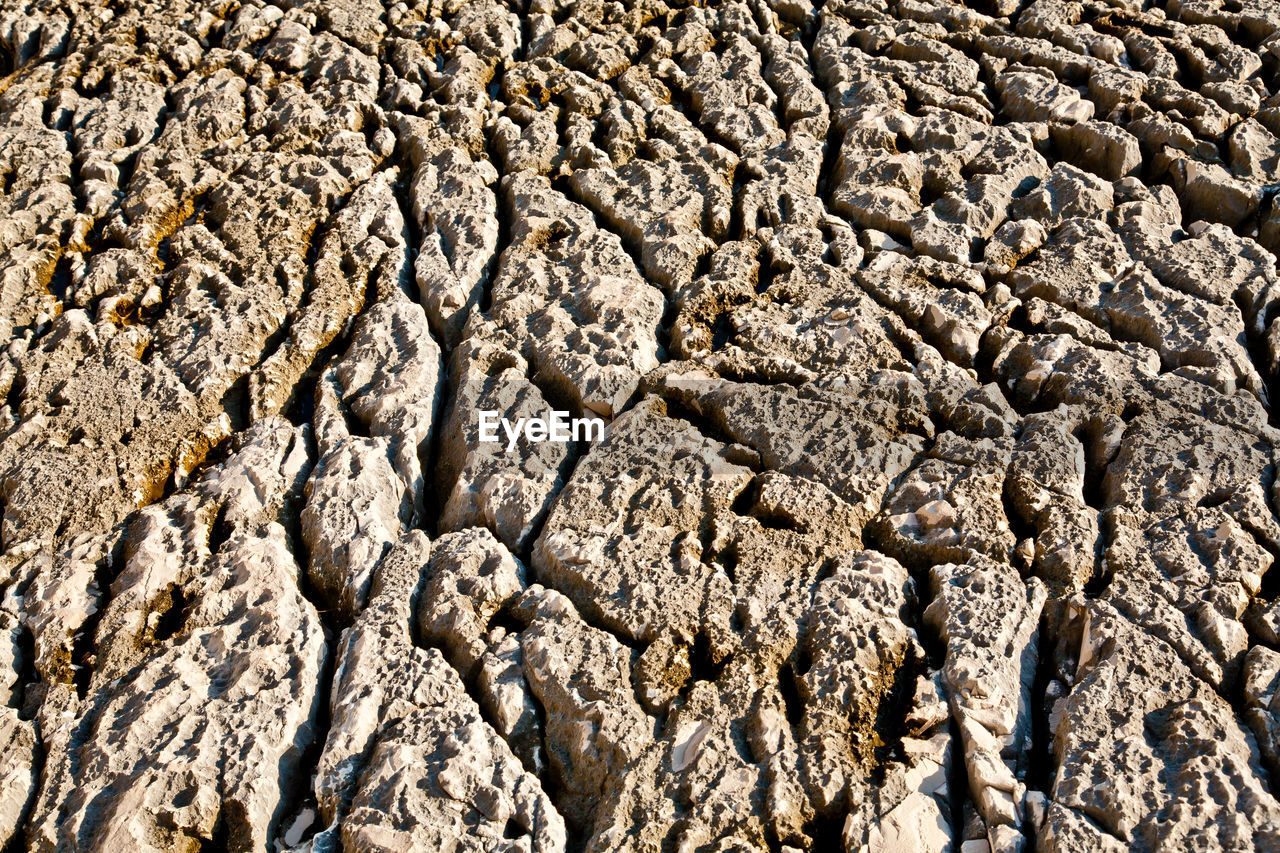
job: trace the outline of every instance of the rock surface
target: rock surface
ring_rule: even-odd
[[[865,1],[330,0],[0,0],[0,847],[7,851],[958,851],[1280,850],[1280,527],[1275,397],[1280,390],[1280,12],[1262,2]],[[552,412],[601,426],[560,442],[537,430]]]

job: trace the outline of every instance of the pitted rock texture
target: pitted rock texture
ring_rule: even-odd
[[[0,850],[33,853],[152,851],[545,851],[549,853],[1280,850],[1280,420],[1280,5],[1243,0],[0,0]],[[549,443],[525,432],[484,440],[481,422],[546,416],[599,417],[605,434]]]

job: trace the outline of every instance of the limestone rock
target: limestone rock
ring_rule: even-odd
[[[876,739],[872,732],[883,704],[894,693],[897,679],[915,653],[912,635],[902,620],[915,589],[905,569],[893,559],[866,552],[839,561],[832,575],[817,585],[803,643],[811,665],[797,685],[804,705],[797,746],[801,761],[801,779],[817,815],[837,814],[854,805],[847,799],[858,786],[858,770],[876,761]],[[887,818],[890,826],[905,817]]]
[[[1135,172],[1141,164],[1141,154],[1138,141],[1134,136],[1123,129],[1109,123],[1098,121],[1085,121],[1071,124],[1053,125],[1052,134],[1055,145],[1071,162],[1108,180],[1117,180]]]
[[[448,147],[417,164],[410,187],[414,214],[420,233],[426,236],[420,242],[414,268],[417,286],[433,327],[448,344],[455,344],[470,313],[479,302],[497,246],[499,231],[497,200],[492,187],[498,176],[488,160],[473,161],[466,151],[456,147]]]
[[[1280,730],[1278,726],[1276,702],[1277,690],[1280,686],[1280,656],[1265,646],[1254,646],[1245,658],[1243,678],[1245,698],[1248,706],[1244,716],[1257,739],[1259,748],[1270,772],[1274,772],[1280,758]]]
[[[404,221],[390,188],[393,172],[382,172],[359,188],[330,226],[322,242],[312,276],[317,280],[305,306],[290,326],[287,339],[251,378],[254,416],[277,414],[317,353],[330,343],[364,302],[367,289],[381,296],[398,287],[407,252]]]
[[[1280,607],[1270,575],[1280,544],[1275,397],[1280,369],[1280,93],[1280,13],[1260,0],[980,0],[725,0],[686,2],[0,0],[0,847],[13,850],[455,851],[1023,851],[1279,849]],[[550,417],[591,420],[592,430],[564,441],[523,427]]]
[[[554,591],[534,586],[516,604],[516,613],[530,624],[520,635],[525,676],[537,700],[547,713],[546,746],[549,763],[570,786],[562,809],[570,821],[582,825],[600,804],[606,803],[624,768],[652,739],[652,723],[636,703],[630,686],[628,650],[614,637],[583,622],[568,599]]]
[[[487,648],[484,638],[490,622],[499,611],[511,605],[525,587],[524,567],[484,528],[474,528],[463,532],[447,534],[435,543],[424,573],[425,583],[419,595],[419,606],[416,618],[418,635],[428,642],[444,649],[451,662],[465,678],[470,677]]]
[[[316,780],[317,799],[328,825],[311,843],[311,849],[380,850],[401,846],[480,850],[498,844],[525,845],[524,849],[564,850],[564,823],[535,778],[525,772],[503,739],[485,722],[458,675],[437,649],[419,647],[413,642],[411,600],[422,579],[431,546],[417,530],[398,540],[378,568],[367,609],[344,635],[339,648],[338,677],[332,699],[332,722]]]
[[[1064,810],[1050,809],[1044,832],[1064,843],[1105,844],[1101,836],[1150,849],[1163,844],[1248,844],[1266,847],[1277,832],[1278,805],[1264,785],[1251,739],[1228,705],[1185,667],[1170,647],[1148,636],[1104,606],[1089,609],[1083,631],[1077,686],[1065,701],[1053,747],[1060,767],[1051,796]],[[1198,783],[1219,778],[1240,796],[1232,802],[1233,820],[1223,824],[1217,818],[1223,806]],[[1153,821],[1144,805],[1175,799],[1183,801],[1173,820]],[[1104,782],[1117,776],[1126,780],[1123,790]],[[1171,761],[1169,773],[1155,771]]]
[[[408,515],[403,496],[403,484],[392,467],[387,439],[347,436],[335,442],[321,457],[307,485],[308,503],[302,513],[303,535],[310,553],[309,577],[328,602],[353,614],[363,606],[374,567],[396,537]]]
[[[615,234],[598,228],[587,210],[565,199],[541,178],[517,173],[504,186],[508,207],[516,213],[512,245],[504,251],[492,287],[492,305],[487,315],[500,327],[515,336],[519,351],[548,386],[572,401],[575,408],[609,416],[619,411],[637,387],[640,374],[658,365],[657,326],[664,308],[661,293],[643,280]]]
[[[753,477],[751,470],[728,460],[725,446],[704,437],[689,425],[665,420],[661,401],[652,398],[612,423],[610,435],[580,463],[556,503],[535,546],[534,565],[539,578],[563,590],[592,618],[629,639],[652,641],[661,631],[672,631],[690,641],[699,631],[728,629],[731,581],[724,571],[700,559],[705,549],[696,535],[704,508],[717,505],[727,508]],[[631,510],[620,517],[605,508],[619,499]],[[617,490],[625,488],[632,497],[623,499]]]
[[[1005,110],[1014,119],[1033,121],[1055,120],[1069,123],[1085,121],[1092,117],[1094,111],[1092,102],[1081,99],[1078,93],[1055,82],[1052,76],[1029,71],[1008,71],[995,81]]]
[[[935,595],[924,616],[946,642],[947,654],[941,676],[960,735],[970,790],[986,825],[992,831],[1001,826],[1019,827],[1024,819],[1025,778],[1031,726],[1030,694],[1038,655],[1037,640],[1040,612],[1045,600],[1045,591],[1037,579],[1025,584],[1013,569],[976,556],[966,565],[935,566],[930,576]],[[981,597],[963,594],[965,589],[982,592]]]
[[[0,738],[4,739],[0,752],[3,757],[4,775],[0,782],[0,838],[9,843],[23,824],[23,820],[36,789],[39,779],[36,761],[37,751],[36,731],[31,723],[20,719],[17,710],[6,706],[0,712]]]
[[[129,560],[112,585],[113,597],[98,627],[96,677],[83,701],[72,691],[65,714],[43,717],[44,783],[28,825],[28,844],[34,849],[58,849],[83,837],[93,846],[193,850],[214,838],[220,825],[236,845],[264,847],[281,819],[282,786],[296,783],[303,751],[314,737],[320,674],[327,647],[316,611],[298,590],[298,568],[288,548],[284,529],[275,519],[286,489],[296,489],[298,460],[291,428],[264,420],[253,438],[227,468],[203,478],[196,493],[176,496],[130,531]],[[220,517],[219,541],[208,542],[216,517]],[[79,725],[91,735],[70,737]]]
[[[553,407],[537,384],[529,380],[527,362],[498,341],[488,342],[479,336],[460,345],[454,352],[450,369],[451,400],[443,418],[435,486],[445,498],[439,522],[443,530],[459,530],[472,526],[486,526],[509,548],[520,550],[528,545],[561,487],[574,455],[572,447],[552,442],[532,444],[520,434],[510,451],[511,436],[497,428],[495,442],[480,441],[480,412],[506,419],[513,427],[521,418],[546,417]]]

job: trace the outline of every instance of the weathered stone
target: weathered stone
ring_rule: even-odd
[[[1010,70],[998,77],[995,85],[1000,94],[1003,108],[1008,115],[1016,120],[1077,122],[1086,121],[1094,115],[1093,103],[1081,99],[1079,93],[1055,82],[1052,76],[1030,71],[1014,71]]]
[[[927,258],[909,259],[894,252],[883,252],[858,274],[858,281],[880,301],[886,303],[914,326],[945,355],[965,366],[971,365],[977,353],[982,335],[990,323],[990,313],[977,294],[986,287],[982,278],[961,267]],[[934,282],[946,283],[947,287],[939,287]]]
[[[664,308],[661,292],[644,282],[616,236],[597,227],[587,210],[561,197],[543,178],[518,173],[507,180],[504,190],[509,208],[515,213],[511,245],[503,253],[493,284],[489,319],[515,337],[518,350],[546,385],[571,400],[575,407],[608,416],[618,413],[636,388],[640,375],[658,364],[657,326]]]
[[[487,526],[507,547],[518,550],[528,546],[562,484],[573,457],[571,447],[553,442],[532,444],[521,435],[512,451],[506,450],[511,439],[499,430],[496,442],[480,442],[479,412],[493,412],[513,423],[524,417],[544,417],[554,408],[537,385],[528,378],[528,364],[499,341],[488,342],[480,335],[459,345],[451,359],[450,380],[452,399],[443,421],[436,473],[436,490],[445,497],[439,522],[442,530],[459,530],[472,526]]]
[[[731,581],[722,569],[701,560],[705,547],[696,535],[703,510],[717,505],[726,509],[753,478],[750,468],[728,461],[728,447],[702,436],[689,425],[665,420],[662,401],[650,400],[615,421],[606,440],[580,462],[571,481],[561,493],[535,546],[534,565],[539,577],[563,590],[592,618],[625,637],[651,642],[664,629],[690,640],[701,631],[725,632],[728,628]],[[635,497],[624,501],[630,513],[618,517],[603,508],[620,499],[617,489],[625,488]],[[675,494],[663,495],[678,482]]]
[[[312,840],[311,850],[382,850],[401,846],[447,849],[482,849],[521,837],[532,849],[564,850],[564,823],[534,776],[527,774],[500,736],[485,722],[458,675],[437,649],[425,649],[413,644],[411,601],[424,573],[431,548],[425,536],[415,531],[398,540],[377,570],[368,607],[342,638],[331,711],[333,720],[316,777],[317,800],[329,826]]]
[[[0,760],[4,768],[3,776],[0,780],[0,840],[7,844],[13,839],[20,828],[39,781],[37,758],[37,743],[35,727],[29,722],[21,719],[15,708],[3,707],[0,711]]]
[[[915,590],[906,570],[895,561],[877,554],[864,552],[838,561],[834,573],[816,586],[803,644],[812,665],[798,680],[799,695],[805,704],[797,741],[803,784],[816,813],[824,817],[848,810],[850,791],[859,787],[859,770],[875,762],[877,736],[873,734],[881,705],[891,697],[909,659],[915,655],[912,633],[902,621]]]
[[[396,298],[370,306],[353,324],[351,344],[331,372],[323,375],[315,426],[318,444],[329,445],[344,431],[326,390],[331,388],[339,395],[341,402],[367,430],[372,439],[385,439],[391,464],[400,480],[412,510],[412,520],[424,522],[426,482],[425,465],[429,464],[435,419],[443,396],[443,367],[439,348],[427,330],[422,309],[393,291]]]
[[[1040,612],[1045,600],[1044,588],[1037,579],[1025,584],[1014,569],[977,556],[967,564],[935,566],[930,575],[934,596],[924,616],[946,644],[947,653],[941,676],[960,735],[970,789],[989,830],[1002,825],[1017,828],[1022,824],[1028,749],[1031,732],[1031,687],[1035,677]]]
[[[1244,659],[1243,676],[1244,694],[1247,705],[1244,717],[1257,739],[1259,749],[1271,773],[1280,765],[1280,720],[1277,713],[1280,709],[1280,702],[1276,699],[1280,686],[1280,655],[1265,646],[1254,646]]]
[[[569,786],[561,808],[569,820],[582,826],[600,805],[608,802],[624,768],[652,739],[652,723],[636,703],[630,682],[630,654],[614,636],[585,624],[567,597],[535,585],[516,604],[516,614],[530,623],[520,636],[526,678],[534,695],[547,714],[546,746],[549,763]]]
[[[1174,184],[1183,207],[1195,217],[1234,226],[1238,225],[1258,209],[1260,192],[1252,185],[1234,177],[1221,166],[1181,158],[1176,160],[1171,168]]]
[[[932,450],[901,478],[885,499],[875,525],[888,551],[907,562],[926,561],[932,563],[967,560],[972,553],[1007,562],[1016,542],[1002,504],[1004,476],[1010,460],[1011,443],[1007,439],[970,441],[950,432],[939,435]]]
[[[1019,266],[1009,276],[1015,294],[1022,298],[1039,297],[1074,311],[1121,340],[1134,340],[1155,349],[1168,369],[1193,368],[1206,382],[1228,393],[1239,387],[1258,389],[1261,382],[1241,343],[1243,324],[1238,311],[1177,293],[1159,283],[1143,263],[1132,258],[1122,242],[1099,220],[1071,219],[1058,228],[1033,263]]]
[[[278,414],[318,352],[333,341],[364,302],[368,290],[382,300],[399,287],[407,259],[405,225],[390,186],[396,175],[386,170],[360,187],[331,223],[321,243],[312,277],[314,281],[308,300],[288,328],[288,337],[252,376],[250,381],[253,415],[259,417]]]
[[[575,172],[572,179],[575,191],[631,244],[639,248],[644,271],[662,287],[670,289],[690,280],[699,257],[714,248],[727,232],[731,200],[730,181],[738,159],[722,147],[706,145],[692,150],[677,136],[676,146],[660,137],[647,141],[651,159],[634,158],[618,169],[591,169]],[[660,112],[651,117],[656,133],[663,134],[666,124],[679,121],[673,113]]]
[[[498,175],[488,160],[474,161],[463,149],[446,147],[417,164],[410,187],[414,215],[422,235],[414,268],[418,289],[433,327],[446,343],[455,344],[470,313],[480,301],[498,243],[499,231],[496,196],[491,188]],[[403,132],[413,132],[407,126]]]
[[[1036,575],[1054,588],[1071,592],[1080,592],[1095,574],[1102,530],[1098,510],[1087,503],[1085,491],[1098,467],[1109,461],[1108,452],[1114,453],[1115,431],[1123,429],[1122,422],[1107,420],[1080,407],[1061,407],[1025,419],[1019,441],[1014,447],[1006,483],[1011,502],[1024,521],[1035,526],[1033,562]]]
[[[1080,218],[1105,219],[1113,206],[1113,192],[1111,184],[1061,162],[1052,169],[1040,187],[1013,202],[1010,207],[1010,215],[1021,218],[1035,218],[1050,231],[1069,219]]]
[[[1142,3],[742,0],[697,3],[292,1],[281,3],[6,0],[0,7],[0,847],[22,850],[559,851],[1055,851],[1280,848],[1280,813],[1268,775],[1280,771],[1280,609],[1267,576],[1280,545],[1272,387],[1280,374],[1278,13],[1258,0]],[[564,442],[491,427],[550,416],[597,417],[604,430]]]
[[[1086,121],[1064,125],[1054,125],[1052,132],[1053,142],[1067,160],[1108,180],[1117,180],[1135,172],[1142,163],[1138,140],[1122,128],[1102,121]]]
[[[156,507],[131,527],[126,546],[127,562],[112,585],[113,598],[98,625],[96,665],[90,692],[79,701],[72,690],[64,713],[43,718],[44,784],[26,832],[31,849],[55,850],[83,838],[94,847],[133,846],[150,850],[195,849],[214,838],[219,825],[238,846],[265,846],[281,818],[282,786],[296,784],[303,750],[313,738],[325,642],[318,615],[298,590],[298,567],[289,551],[284,528],[275,520],[289,491],[295,490],[305,455],[295,429],[267,419],[257,425],[240,453],[201,480],[192,493],[183,493]],[[72,737],[79,725],[92,735]]]
[[[1075,844],[1105,845],[1102,836],[1150,849],[1166,844],[1214,844],[1268,847],[1280,829],[1280,807],[1264,785],[1250,735],[1243,729],[1228,704],[1191,673],[1167,644],[1148,636],[1104,605],[1091,605],[1085,616],[1076,687],[1063,702],[1054,747],[1059,766],[1044,834],[1057,839],[1058,849],[1076,849]],[[1179,804],[1168,819],[1152,819],[1151,805],[1174,802]],[[1208,793],[1216,783],[1235,794],[1227,803]],[[1226,809],[1232,818],[1223,822],[1218,816]],[[1124,779],[1123,787],[1107,780]]]
[[[444,649],[451,663],[468,679],[488,647],[485,638],[489,623],[499,611],[511,605],[525,587],[524,568],[486,529],[472,529],[463,532],[447,534],[434,543],[430,560],[427,565],[416,618],[418,634],[426,641]]]
[[[307,485],[308,502],[301,515],[303,536],[310,554],[309,575],[311,581],[329,603],[353,614],[363,606],[374,567],[397,536],[408,515],[403,484],[392,467],[387,439],[344,436],[333,443],[321,456]]]
[[[1254,119],[1247,119],[1236,125],[1229,138],[1229,160],[1233,172],[1257,183],[1269,184],[1276,182],[1280,175],[1280,141]]]

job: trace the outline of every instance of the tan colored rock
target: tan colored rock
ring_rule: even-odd
[[[498,612],[512,605],[526,585],[524,567],[484,528],[474,528],[458,533],[446,534],[434,543],[430,559],[425,568],[423,587],[419,593],[416,626],[418,634],[425,641],[444,650],[450,661],[464,678],[469,678],[488,647],[485,638],[489,623]]]
[[[251,378],[250,383],[254,418],[278,414],[318,352],[334,340],[365,301],[367,291],[384,300],[399,286],[407,256],[405,224],[389,185],[398,177],[393,171],[382,172],[359,188],[326,230],[312,274],[314,284],[307,303],[289,326],[288,337]]]
[[[0,762],[4,768],[3,776],[0,780],[0,840],[9,843],[24,824],[23,819],[36,791],[39,780],[37,760],[37,740],[35,727],[29,722],[21,719],[15,708],[4,707],[0,712]]]
[[[1280,367],[1278,162],[1280,15],[1254,0],[1093,5],[1055,0],[649,3],[293,1],[278,5],[7,0],[0,14],[0,846],[29,850],[551,851],[960,850],[971,852],[1280,848],[1276,706],[1280,613],[1267,574],[1280,547],[1273,386]],[[481,440],[479,412],[517,418],[598,415],[606,435],[573,441]]]
[[[424,236],[420,241],[414,267],[417,286],[433,327],[447,344],[455,344],[470,313],[480,301],[498,243],[497,199],[491,187],[498,177],[488,160],[474,161],[463,149],[447,147],[417,165],[410,187],[413,209],[419,231]]]
[[[1014,569],[977,556],[966,565],[935,566],[930,575],[934,596],[924,617],[946,643],[947,653],[941,676],[960,735],[970,792],[989,830],[1006,825],[1018,830],[1024,819],[1025,778],[1031,727],[1031,689],[1035,674],[1040,613],[1047,595],[1037,579],[1025,584]]]
[[[1095,416],[1085,408],[1060,407],[1052,411],[1026,418],[1005,479],[1013,505],[1022,518],[1036,528],[1032,557],[1036,575],[1052,587],[1080,592],[1097,571],[1101,530],[1099,511],[1087,503],[1085,489],[1091,478],[1098,476],[1097,467],[1110,460],[1106,455],[1117,431],[1123,431],[1122,423]]]
[[[666,290],[689,281],[699,258],[726,236],[731,204],[731,177],[737,165],[737,157],[719,146],[706,145],[693,150],[678,136],[674,145],[664,139],[667,123],[678,123],[679,113],[663,110],[652,116],[657,138],[647,140],[648,159],[636,158],[617,169],[589,169],[575,172],[572,179],[575,192],[593,209],[599,211],[624,240],[639,249],[644,272]]]
[[[1108,180],[1117,180],[1134,173],[1141,164],[1142,160],[1138,140],[1124,129],[1106,122],[1092,120],[1061,125],[1054,125],[1051,132],[1055,145],[1069,161]]]
[[[193,494],[180,494],[130,531],[130,559],[112,585],[113,597],[98,627],[97,660],[90,692],[81,700],[67,696],[64,713],[52,713],[58,702],[46,703],[41,718],[44,784],[28,825],[28,844],[34,850],[57,850],[81,837],[104,849],[125,845],[154,850],[195,849],[214,838],[220,824],[237,845],[266,846],[281,818],[282,787],[298,781],[302,751],[313,738],[325,641],[317,612],[298,590],[298,567],[288,549],[284,529],[275,519],[287,490],[297,488],[299,460],[292,428],[265,420],[228,468],[204,477]],[[86,720],[93,720],[88,738],[69,737]],[[207,541],[218,516],[223,541]]]
[[[1280,687],[1280,655],[1265,646],[1254,646],[1244,658],[1243,676],[1244,692],[1247,707],[1243,716],[1257,739],[1259,749],[1271,773],[1280,761],[1280,731],[1277,718],[1277,691]]]
[[[1223,167],[1182,158],[1175,161],[1171,173],[1182,204],[1194,217],[1235,226],[1258,210],[1259,192],[1255,186],[1231,175]]]
[[[386,439],[388,456],[412,507],[412,518],[424,522],[428,472],[423,467],[430,464],[434,426],[443,395],[444,371],[439,347],[429,333],[422,309],[393,291],[394,298],[371,306],[353,323],[351,343],[331,372],[322,376],[322,388],[334,388],[342,404],[364,427],[372,439]],[[340,414],[326,401],[317,408],[316,433],[319,444],[329,444],[332,435],[344,431],[336,419]]]
[[[696,633],[728,631],[731,579],[722,569],[701,560],[705,548],[697,535],[704,507],[728,507],[753,477],[751,470],[726,458],[730,454],[723,444],[703,437],[687,423],[666,420],[663,402],[651,398],[613,423],[609,437],[576,466],[574,477],[558,497],[533,551],[536,576],[564,591],[591,619],[630,639],[649,641],[668,630],[690,642]],[[620,517],[605,508],[616,500],[631,509]]]
[[[811,666],[797,681],[804,707],[796,745],[801,761],[800,775],[810,802],[819,816],[839,815],[853,806],[853,794],[861,785],[861,770],[877,761],[877,737],[873,733],[882,704],[891,695],[897,675],[917,653],[912,634],[903,621],[915,588],[905,569],[894,560],[872,552],[863,552],[838,560],[832,575],[816,585],[803,643]],[[891,827],[898,821],[920,823],[928,820],[929,806],[921,804],[926,814],[908,820],[904,813],[886,818]]]
[[[1015,295],[1022,298],[1039,297],[1074,311],[1121,340],[1136,341],[1158,351],[1166,368],[1191,370],[1194,376],[1227,393],[1238,387],[1259,389],[1257,373],[1240,343],[1243,323],[1237,310],[1179,294],[1159,283],[1145,265],[1133,259],[1121,241],[1101,221],[1073,219],[1063,224],[1040,251],[1038,261],[1018,267],[1009,276]]]
[[[481,850],[514,836],[535,849],[562,850],[565,844],[564,823],[534,777],[526,773],[508,747],[483,718],[458,675],[436,648],[422,648],[413,643],[411,600],[422,578],[431,548],[425,536],[415,531],[398,540],[377,571],[368,607],[342,638],[331,711],[333,722],[321,757],[316,783],[317,800],[328,825],[311,843],[312,850],[381,850],[402,846]]]
[[[1029,121],[1060,121],[1069,123],[1085,121],[1093,117],[1094,109],[1092,102],[1081,99],[1078,93],[1055,82],[1052,76],[1030,71],[1008,71],[996,79],[996,87],[1000,94],[1004,111],[1012,118]]]
[[[590,214],[552,189],[543,178],[518,173],[502,188],[516,217],[512,235],[513,244],[504,252],[492,286],[492,305],[487,314],[496,325],[516,338],[518,350],[545,384],[568,398],[576,407],[609,417],[620,410],[637,386],[640,374],[658,365],[657,327],[664,305],[660,292],[644,282],[615,234],[597,228]]]
[[[629,652],[616,638],[583,622],[567,597],[535,585],[516,604],[516,614],[529,624],[520,636],[526,680],[547,714],[546,747],[549,763],[569,785],[561,807],[570,821],[582,826],[600,805],[608,802],[625,766],[652,740],[652,722],[636,703],[630,683]]]
[[[561,488],[573,458],[572,447],[552,442],[533,444],[520,435],[514,449],[507,451],[510,437],[498,429],[498,442],[480,441],[480,411],[494,412],[514,425],[520,418],[545,417],[555,407],[528,377],[528,363],[505,345],[510,339],[486,340],[484,333],[459,345],[451,358],[450,383],[452,398],[443,415],[436,473],[436,489],[445,498],[439,521],[442,530],[452,531],[474,526],[488,527],[507,547],[518,550],[527,547]]]
[[[1037,219],[1046,229],[1051,230],[1069,219],[1078,218],[1106,219],[1113,205],[1113,189],[1109,183],[1067,164],[1059,163],[1049,172],[1041,186],[1011,204],[1010,211],[1013,216]]]
[[[923,560],[935,564],[950,560],[966,560],[975,553],[1006,563],[1016,542],[1002,503],[1005,473],[1010,461],[1010,441],[986,439],[971,442],[949,432],[938,437],[932,450],[904,475],[886,497],[874,526],[883,540],[883,547],[898,558],[912,562]]]
[[[397,536],[408,516],[403,484],[392,467],[387,439],[346,436],[334,442],[321,456],[307,485],[307,505],[301,515],[303,536],[310,552],[309,577],[328,603],[353,614],[363,606],[374,568]]]
[[[1093,605],[1086,615],[1076,687],[1062,705],[1054,746],[1059,768],[1051,797],[1065,812],[1051,807],[1043,834],[1058,838],[1059,849],[1076,849],[1068,839],[1108,836],[1125,844],[1153,848],[1163,844],[1240,844],[1265,848],[1277,831],[1280,808],[1263,783],[1251,739],[1227,703],[1194,676],[1163,641],[1149,637],[1103,605]],[[1234,793],[1228,804],[1204,793],[1212,779]],[[1155,821],[1150,817],[1156,804],[1177,804],[1169,820]],[[1125,780],[1123,788],[1101,782],[1118,778]],[[1233,814],[1230,822],[1219,822],[1223,809]],[[1109,842],[1089,841],[1098,847]]]

